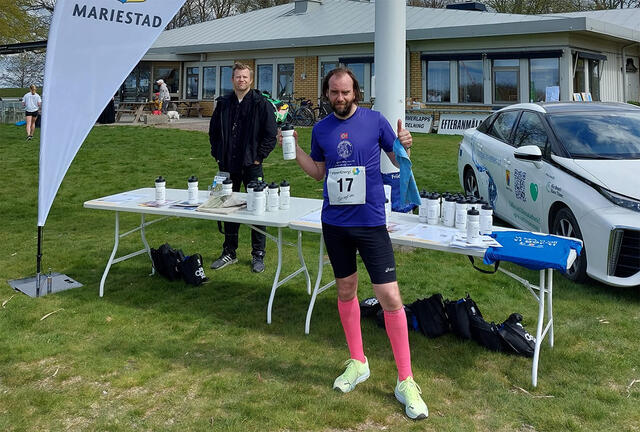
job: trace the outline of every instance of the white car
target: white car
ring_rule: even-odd
[[[627,104],[578,102],[567,103],[516,104],[495,112],[476,128],[465,131],[458,153],[458,169],[460,181],[465,191],[489,201],[498,217],[521,229],[550,233],[583,239],[584,251],[567,274],[570,279],[580,282],[588,276],[607,284],[617,286],[640,286],[640,108]]]

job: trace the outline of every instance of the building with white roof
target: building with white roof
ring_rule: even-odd
[[[435,112],[492,110],[513,103],[554,99],[571,100],[579,96],[605,101],[639,101],[640,9],[613,10],[542,15],[522,15],[466,10],[407,7],[406,32],[407,76],[398,78],[406,80],[406,96],[424,108]],[[236,60],[247,63],[255,69],[255,86],[281,98],[292,95],[318,101],[322,77],[332,68],[341,63],[349,67],[358,75],[365,103],[375,97],[374,25],[375,2],[348,0],[297,0],[291,3],[163,32],[123,85],[121,98],[148,97],[153,90],[149,84],[162,77],[168,83],[175,98],[210,101],[231,90],[231,67]]]

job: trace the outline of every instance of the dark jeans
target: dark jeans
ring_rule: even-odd
[[[239,192],[243,183],[246,191],[246,186],[250,181],[259,179],[257,177],[263,177],[262,163],[258,165],[252,165],[247,167],[243,167],[241,172],[237,173],[231,173],[231,178],[233,182],[233,192]],[[223,246],[224,252],[229,254],[235,258],[238,245],[238,233],[240,224],[228,222],[224,222],[225,240]],[[252,255],[258,257],[264,257],[265,253],[266,237],[262,234],[252,229],[251,231],[252,247]],[[267,229],[263,226],[257,226],[255,227],[264,231]]]

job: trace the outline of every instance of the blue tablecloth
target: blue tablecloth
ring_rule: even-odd
[[[533,270],[538,270],[550,268],[566,273],[567,260],[570,252],[573,248],[579,257],[582,247],[581,242],[552,235],[538,234],[516,231],[496,231],[492,235],[503,247],[491,247],[486,250],[483,261],[486,264],[492,264],[497,261],[505,261],[512,262]]]

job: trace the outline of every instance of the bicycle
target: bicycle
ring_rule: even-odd
[[[318,98],[318,106],[313,107],[312,109],[314,113],[314,123],[321,120],[333,112],[330,105],[327,101],[322,98]]]
[[[287,104],[289,108],[288,115],[288,123],[294,126],[312,126],[315,122],[315,115],[312,109],[312,103],[309,99],[303,98],[293,98],[293,93],[288,96]]]

